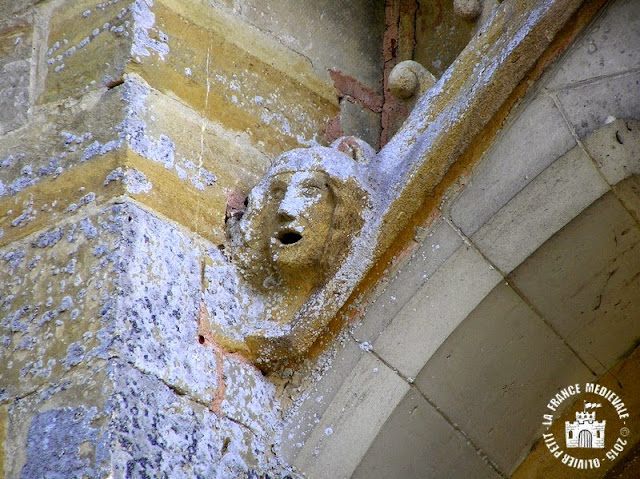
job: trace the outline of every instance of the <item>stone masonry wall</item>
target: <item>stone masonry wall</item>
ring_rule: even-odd
[[[290,472],[271,452],[280,412],[275,387],[244,359],[226,353],[200,328],[205,261],[225,240],[225,214],[239,204],[276,155],[291,148],[329,141],[331,121],[346,115],[335,85],[335,75],[380,92],[382,68],[378,53],[384,25],[382,5],[354,1],[343,17],[332,10],[325,16],[319,2],[304,2],[299,13],[283,23],[272,23],[288,5],[280,1],[265,7],[253,1],[99,0],[0,1],[0,275],[0,475],[7,477],[286,477]],[[337,59],[329,45],[343,44]],[[311,20],[307,31],[300,19]],[[362,28],[344,28],[355,22]]]

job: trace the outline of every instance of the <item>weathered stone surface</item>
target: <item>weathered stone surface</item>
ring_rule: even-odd
[[[84,476],[101,477],[111,473],[110,436],[108,430],[112,411],[108,400],[114,389],[108,378],[106,361],[93,359],[86,364],[76,367],[63,378],[52,381],[32,394],[12,400],[7,406],[7,435],[12,439],[5,443],[6,447],[4,457],[0,458],[0,465],[4,464],[3,473],[9,478],[44,477],[80,477]]]
[[[603,82],[591,82],[559,91],[556,96],[564,108],[567,117],[578,135],[582,138],[613,120],[617,118],[626,119],[640,119],[640,96],[638,92],[640,88],[640,74],[636,71],[609,79]]]
[[[350,477],[390,414],[409,389],[409,385],[383,363],[368,352],[362,358],[345,381],[331,404],[307,439],[296,459],[294,465],[311,477]]]
[[[148,15],[147,0],[140,0],[133,2],[99,2],[95,0],[65,1],[54,8],[46,8],[43,15],[51,14],[50,19],[42,18],[42,22],[48,22],[49,32],[47,50],[45,54],[46,76],[37,102],[45,103],[63,100],[68,97],[77,97],[89,91],[103,88],[120,80],[130,59],[132,48],[140,41],[139,34],[146,33],[141,24],[147,19],[143,15]]]
[[[30,62],[33,26],[31,17],[22,17],[12,18],[0,16],[0,57],[0,72],[2,76],[2,82],[0,86],[0,135],[22,126],[27,121],[27,113],[30,103],[29,87],[30,83]]]
[[[462,244],[424,284],[416,294],[403,307],[373,344],[373,350],[406,377],[415,378],[429,358],[433,355],[443,342],[495,286],[502,279],[496,270],[476,252],[467,246]]]
[[[424,66],[438,78],[443,74],[469,42],[474,32],[474,24],[456,15],[453,8],[453,2],[418,2],[419,6],[416,17],[415,36],[415,53],[413,59]]]
[[[302,374],[298,371],[292,372],[291,379],[301,397],[297,398],[295,404],[287,411],[283,421],[283,425],[278,443],[280,446],[278,452],[279,456],[288,464],[292,464],[310,434],[333,401],[340,389],[364,355],[368,354],[365,347],[350,338],[339,346],[335,352],[328,357],[323,358],[308,384],[300,384],[300,378]]]
[[[550,97],[540,96],[520,110],[515,120],[508,126],[478,165],[471,181],[451,206],[451,216],[454,222],[466,235],[471,236],[492,216],[555,160],[576,144],[563,118]]]
[[[480,249],[503,273],[509,273],[523,261],[557,231],[608,190],[608,186],[601,177],[592,162],[579,147],[575,147],[550,166],[533,181],[523,189],[470,238]]]
[[[624,206],[640,224],[640,175],[635,175],[618,184],[614,189],[614,191]]]
[[[299,2],[296,9],[292,11],[290,2],[286,0],[273,0],[267,3],[254,0],[233,1],[235,12],[263,31],[268,32],[288,47],[312,60],[315,73],[327,80],[329,70],[336,69],[379,91],[381,87],[382,60],[379,47],[382,43],[384,24],[384,10],[381,4],[364,0],[357,0],[344,3],[337,8],[332,0],[319,0],[312,2]]]
[[[583,140],[584,146],[591,157],[595,160],[608,183],[612,186],[634,174],[640,175],[640,120],[632,120],[618,119],[595,131]]]
[[[127,186],[128,194],[171,219],[183,224],[193,231],[220,245],[224,240],[225,216],[227,196],[230,191],[245,196],[269,165],[269,158],[252,144],[248,135],[233,134],[198,114],[180,102],[152,89],[136,75],[128,76],[121,96],[129,106],[127,118],[122,127],[129,147],[125,162],[127,166],[140,172],[145,178],[139,187]]]
[[[513,274],[512,279],[516,286],[555,329],[595,372],[602,373],[614,365],[623,354],[633,347],[640,334],[640,323],[637,318],[640,307],[640,234],[637,223],[622,206],[615,196],[609,193],[593,204],[524,262]]]
[[[0,250],[2,283],[0,287],[1,332],[0,365],[0,398],[18,397],[32,392],[39,387],[63,376],[67,371],[96,357],[106,359],[111,345],[110,332],[113,327],[116,286],[116,273],[120,260],[118,232],[122,225],[117,209],[108,208],[103,212],[52,228],[21,242],[16,242]]]
[[[558,386],[591,380],[593,374],[562,341],[508,285],[501,283],[484,299],[441,346],[416,378],[416,385],[431,400],[485,452],[495,461],[500,470],[509,474],[528,452],[540,427],[540,416],[531,411],[543,411],[548,400],[557,390]]]
[[[26,10],[30,7],[34,5],[43,1],[44,0],[0,0],[0,18],[9,18],[16,13],[20,13]]]
[[[363,458],[351,477],[355,479],[366,479],[374,477],[413,479],[444,477],[471,477],[481,479],[496,479],[500,476],[480,456],[469,443],[466,437],[453,429],[445,420],[416,390],[412,389],[408,392],[389,417],[382,430]]]
[[[358,137],[370,144],[374,149],[378,149],[380,145],[380,134],[381,130],[380,115],[373,111],[347,99],[342,99],[340,103],[341,108],[340,115],[340,126],[343,130],[343,134]]]
[[[444,220],[438,220],[426,231],[420,232],[425,236],[421,247],[414,253],[407,263],[389,282],[382,293],[372,304],[368,306],[365,314],[367,319],[353,329],[353,334],[358,340],[373,343],[379,335],[405,305],[420,289],[437,270],[462,244],[462,239],[450,225]]]
[[[154,27],[162,30],[168,50],[161,55],[153,53],[148,57],[139,55],[129,70],[138,73],[152,86],[162,92],[177,96],[194,110],[227,129],[248,134],[254,144],[269,154],[276,155],[286,150],[315,142],[326,142],[322,133],[328,121],[338,113],[337,95],[332,87],[314,73],[308,59],[281,45],[272,38],[248,26],[236,18],[211,8],[203,9],[192,3],[166,0],[155,2],[150,12],[155,16]]]
[[[634,0],[623,0],[610,3],[597,25],[590,29],[586,35],[574,44],[548,84],[549,88],[558,88],[568,84],[574,84],[587,80],[630,70],[640,66],[640,4]]]

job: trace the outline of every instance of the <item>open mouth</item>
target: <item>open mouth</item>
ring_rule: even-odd
[[[276,236],[276,238],[281,244],[285,245],[289,245],[294,244],[301,240],[303,236],[299,233],[294,231],[283,231]]]

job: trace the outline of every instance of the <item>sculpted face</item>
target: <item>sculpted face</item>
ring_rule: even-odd
[[[310,149],[293,150],[278,158],[263,179],[250,193],[246,212],[237,224],[231,226],[231,238],[235,245],[234,257],[241,269],[243,277],[260,290],[284,294],[301,302],[307,294],[329,281],[338,270],[351,249],[353,239],[360,231],[364,223],[363,213],[369,194],[359,182],[357,164],[351,156],[332,148],[315,147]],[[292,290],[298,292],[290,296]]]
[[[318,268],[321,264],[328,239],[335,207],[335,199],[326,174],[320,171],[284,171],[272,176],[267,188],[267,204],[264,218],[270,227],[264,232],[268,243],[268,250],[271,261],[278,269],[286,274],[309,274],[308,268]]]

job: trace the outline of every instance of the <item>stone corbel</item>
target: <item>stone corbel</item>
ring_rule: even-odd
[[[430,89],[427,72],[414,62],[406,63],[397,74],[408,86],[398,90],[416,96],[415,108],[401,129],[378,154],[356,138],[343,138],[330,146],[293,150],[279,157],[250,195],[246,212],[240,220],[229,222],[230,243],[225,255],[213,253],[210,269],[207,305],[212,311],[212,331],[227,348],[242,352],[264,370],[274,370],[303,358],[363,279],[412,219],[419,215],[426,198],[431,195],[452,166],[468,148],[491,120],[581,4],[583,0],[508,0],[498,5],[454,63]]]

